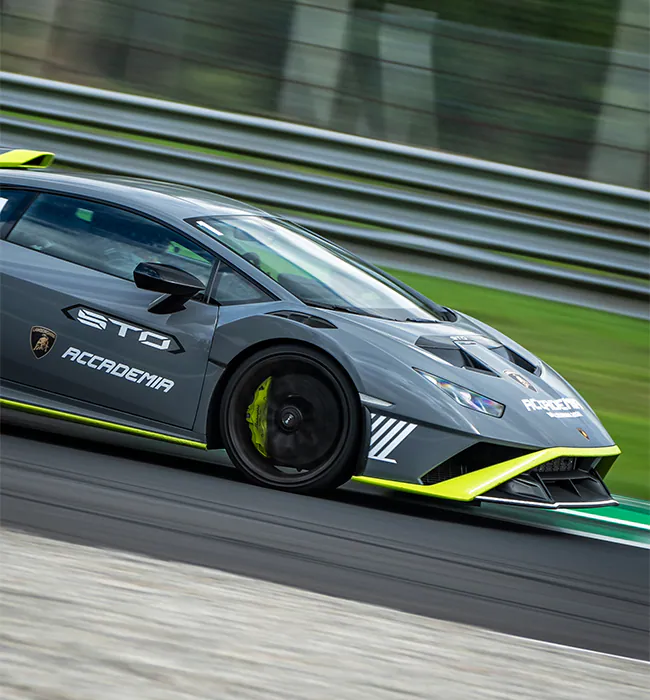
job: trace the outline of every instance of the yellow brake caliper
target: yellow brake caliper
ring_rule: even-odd
[[[253,400],[247,409],[247,413],[246,418],[250,428],[253,443],[258,451],[265,457],[269,457],[266,450],[267,444],[267,429],[268,395],[272,377],[268,377],[256,390]]]

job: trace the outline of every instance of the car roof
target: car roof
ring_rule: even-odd
[[[36,188],[59,193],[104,200],[153,214],[165,213],[182,219],[197,216],[269,215],[267,212],[234,199],[198,188],[155,180],[100,174],[87,174],[57,171],[52,169],[35,171],[25,170],[1,169],[0,176],[3,184]]]

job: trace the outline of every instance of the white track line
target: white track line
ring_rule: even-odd
[[[597,520],[626,527],[637,528],[645,531],[650,534],[650,525],[646,525],[641,523],[636,523],[618,519],[593,513],[561,509],[558,509],[556,512],[571,516],[581,517],[589,519]]]
[[[514,516],[509,517],[501,513],[497,514],[483,511],[475,513],[476,518],[484,518],[502,522],[507,522],[527,527],[536,528],[558,533],[582,537],[617,544],[650,550],[650,539],[646,542],[640,542],[632,541],[619,537],[588,532],[567,527],[559,527],[554,525],[522,520]],[[448,512],[457,512],[453,507],[438,505],[437,507],[441,508]],[[565,511],[557,510],[552,512],[567,514]],[[575,515],[574,511],[568,511],[569,515]]]
[[[612,536],[594,533],[542,524],[522,521],[516,518],[510,518],[497,515],[481,514],[481,517],[485,517],[491,519],[545,530],[555,532],[613,543],[633,547],[650,550],[650,541],[646,542],[636,542]]]
[[[562,644],[534,638],[525,637],[503,633],[499,633],[507,637],[516,640],[530,642],[549,647],[556,648],[560,650],[566,650],[591,654],[612,659],[629,661],[650,666],[650,660],[640,659],[618,655],[591,649]]]
[[[650,550],[650,542],[636,542],[609,536],[562,528],[558,528],[539,526],[540,528],[564,534],[576,535],[587,538],[633,547]]]

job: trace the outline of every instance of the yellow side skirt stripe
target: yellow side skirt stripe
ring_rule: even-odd
[[[0,398],[0,404],[8,408],[25,411],[50,417],[84,424],[105,429],[123,432],[135,435],[201,449],[208,449],[205,443],[146,430],[76,414],[61,411],[23,402]]]
[[[576,448],[560,447],[548,448],[469,473],[434,485],[423,485],[372,477],[360,476],[353,477],[353,481],[410,493],[437,497],[460,501],[469,501],[516,476],[550,460],[563,456],[588,457],[602,457],[619,455],[622,451],[615,445],[606,447],[594,448]]]

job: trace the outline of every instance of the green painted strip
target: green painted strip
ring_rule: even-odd
[[[650,550],[650,532],[647,528],[626,527],[626,520],[621,518],[622,525],[607,519],[603,520],[594,518],[576,517],[576,512],[571,510],[549,510],[487,504],[482,504],[479,515],[486,517],[563,533],[644,548]],[[619,510],[616,506],[610,510]],[[606,508],[599,508],[598,512]]]
[[[619,526],[642,529],[650,533],[650,504],[647,505],[645,511],[635,507],[630,507],[623,503],[619,506],[605,507],[598,509],[598,511],[573,509],[558,509],[558,512],[573,517],[583,518]]]
[[[626,496],[616,495],[615,498],[622,506],[629,510],[635,511],[644,515],[650,518],[650,502],[643,500],[632,498]]]
[[[29,412],[55,418],[115,431],[123,432],[135,435],[201,449],[207,449],[207,444],[196,441],[146,430],[76,414],[56,410],[32,404],[20,402],[8,399],[0,398],[0,404],[13,409]]]

